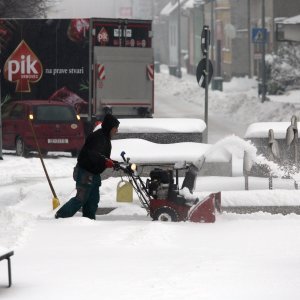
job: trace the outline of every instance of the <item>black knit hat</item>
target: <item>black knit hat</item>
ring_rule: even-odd
[[[103,130],[108,135],[113,127],[118,127],[120,123],[118,119],[111,114],[106,114],[103,121],[101,125]]]

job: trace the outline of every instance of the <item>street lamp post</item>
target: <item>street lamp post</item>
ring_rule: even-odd
[[[178,78],[180,78],[182,77],[181,68],[181,31],[181,7],[180,0],[178,0],[178,30],[177,28],[178,34],[178,63],[177,70],[176,74]]]
[[[213,66],[214,67],[215,67],[214,60],[215,60],[214,53],[214,46],[215,48],[214,41],[215,36],[214,27],[214,22],[215,24],[214,16],[214,12],[215,0],[211,0],[211,24],[210,37],[211,53],[211,59]]]
[[[251,63],[251,34],[250,36],[251,28],[251,7],[250,0],[247,0],[247,10],[248,16],[247,21],[248,25],[248,68],[249,78],[253,77],[252,76]]]

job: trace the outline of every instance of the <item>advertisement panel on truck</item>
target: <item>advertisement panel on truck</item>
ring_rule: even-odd
[[[73,106],[77,105],[82,111],[87,111],[88,89],[89,67],[89,20],[85,19],[72,20],[68,19],[57,19],[53,20],[45,19],[2,19],[0,22],[0,39],[1,55],[0,59],[2,68],[1,81],[1,93],[2,99],[26,100],[39,99],[48,99],[54,94],[60,95],[61,99],[68,100]]]
[[[9,99],[18,100],[58,100],[71,104],[83,116],[89,115],[89,120],[94,116],[100,119],[109,111],[120,117],[151,116],[153,109],[154,76],[151,21],[140,20],[101,19],[0,19],[1,77],[1,94],[2,102]]]

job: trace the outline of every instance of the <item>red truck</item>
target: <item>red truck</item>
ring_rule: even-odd
[[[154,61],[152,43],[152,22],[148,20],[135,20],[92,18],[90,19],[0,19],[1,80],[1,92],[2,100],[30,100],[34,99],[57,100],[63,101],[74,106],[80,115],[90,121],[94,118],[101,120],[105,113],[110,112],[119,117],[142,117],[151,116],[154,111]]]

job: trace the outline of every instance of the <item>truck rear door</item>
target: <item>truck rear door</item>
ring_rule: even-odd
[[[93,82],[94,113],[102,116],[107,109],[116,115],[123,116],[132,116],[151,115],[153,111],[154,76],[153,61],[153,53],[151,37],[151,21],[142,21],[132,20],[128,21],[104,20],[98,20],[93,22],[94,33],[93,60],[94,65]]]

